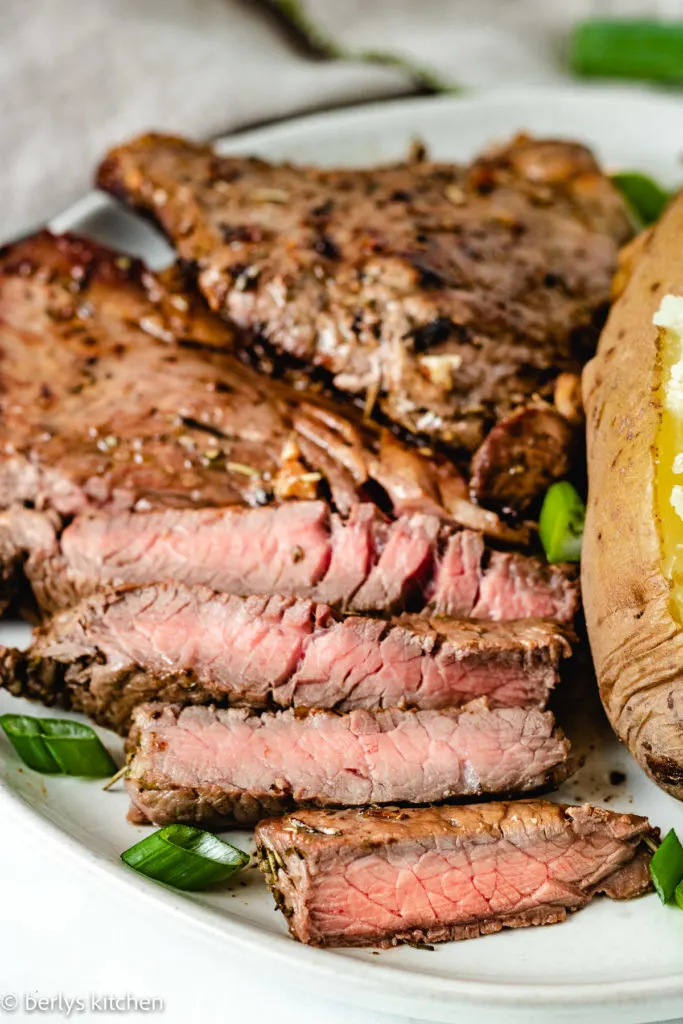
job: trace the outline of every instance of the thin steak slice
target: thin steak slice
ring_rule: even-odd
[[[357,810],[302,810],[279,819],[264,821],[255,830],[261,868],[294,938],[318,946],[391,946],[402,942],[425,943],[471,938],[509,928],[556,923],[588,903],[597,892],[620,900],[637,896],[649,889],[649,853],[641,841],[652,831],[646,818],[589,806],[565,806],[535,800],[453,807],[396,808]]]
[[[353,616],[341,619],[327,606],[304,599],[256,596],[243,599],[176,584],[162,584],[117,592],[99,592],[35,631],[31,647],[25,651],[6,651],[0,657],[0,677],[11,692],[85,712],[101,724],[126,733],[134,706],[153,699],[266,708],[307,707],[349,711],[360,708],[411,707],[426,709],[457,707],[485,695],[491,707],[543,707],[559,676],[559,660],[571,653],[568,641],[556,625],[540,619],[496,624],[406,616],[389,621]]]
[[[346,611],[396,613],[405,610],[431,612],[452,617],[500,620],[541,617],[569,624],[577,612],[579,599],[577,574],[569,567],[551,566],[535,556],[489,549],[479,532],[458,529],[434,516],[414,512],[389,523],[372,504],[357,505],[345,521],[324,502],[299,500],[274,507],[96,513],[78,516],[61,534],[31,550],[23,568],[42,607],[52,610],[68,606],[102,586],[142,585],[170,579],[188,585],[206,585],[216,591],[238,595],[267,594],[312,598]],[[38,514],[24,509],[4,514],[13,524]],[[8,533],[37,535],[15,525]]]
[[[343,806],[396,803],[427,803],[463,797],[533,791],[557,784],[569,774],[569,743],[555,726],[552,714],[534,709],[489,709],[482,700],[461,711],[361,710],[342,715],[327,711],[281,711],[256,715],[245,709],[218,710],[212,707],[185,707],[149,703],[136,709],[129,743],[133,754],[126,783],[136,814],[158,824],[185,822],[220,828],[249,824],[300,805]]]
[[[474,451],[490,426],[537,393],[547,397],[560,370],[578,372],[594,348],[599,316],[606,309],[619,246],[630,237],[631,226],[623,201],[588,150],[576,143],[518,138],[498,150],[485,153],[467,167],[425,162],[363,169],[328,170],[219,155],[208,146],[151,133],[112,150],[99,167],[97,184],[153,219],[171,241],[212,308],[288,356],[325,370],[338,388],[360,397],[368,409],[376,399],[383,413],[405,429]]]

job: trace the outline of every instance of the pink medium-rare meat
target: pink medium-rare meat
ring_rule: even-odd
[[[440,614],[457,617],[501,619],[537,617],[554,619],[560,622],[571,622],[578,609],[578,594],[573,596],[571,584],[571,569],[556,567],[554,573],[536,559],[526,557],[514,552],[504,552],[487,549],[480,534],[465,530],[451,534],[446,540],[430,590],[430,605]]]
[[[180,566],[184,582],[193,582],[191,563],[199,562],[197,581],[208,583],[217,566],[206,562],[241,561],[245,593],[270,589],[256,578],[268,572],[271,593],[292,576],[321,579],[327,570],[332,514],[356,528],[341,597],[320,595],[332,604],[360,588],[371,566],[362,553],[372,529],[365,521],[427,515],[449,526],[466,525],[508,542],[529,543],[529,528],[507,526],[498,516],[467,501],[467,483],[453,462],[439,453],[408,446],[362,418],[349,402],[342,406],[297,378],[297,386],[262,376],[234,355],[234,333],[181,286],[176,272],[153,276],[138,262],[80,238],[42,233],[0,250],[0,601],[6,603],[25,564],[34,577],[51,571],[61,529],[70,523],[63,542],[76,561],[81,517],[98,514],[112,536],[96,540],[127,566],[139,557],[157,581]],[[136,534],[135,517],[146,512],[160,517],[162,540]],[[42,590],[62,599],[60,579],[47,579]],[[55,536],[52,545],[39,536],[46,529]],[[298,565],[300,545],[305,564]]]
[[[420,516],[408,521],[405,517],[390,525],[381,550],[376,557],[364,582],[352,597],[351,609],[360,611],[381,608],[393,609],[404,606],[412,591],[418,595],[423,593],[428,581],[438,570],[436,566],[436,555],[440,524],[434,517]]]
[[[396,808],[353,810],[301,810],[286,817],[261,822],[255,832],[261,868],[294,938],[318,946],[391,946],[402,942],[427,943],[476,937],[506,928],[556,923],[585,905],[597,892],[622,899],[640,895],[649,888],[649,852],[641,841],[651,832],[647,819],[588,806],[574,807],[533,800],[454,807]]]
[[[27,559],[24,570],[42,607],[54,609],[67,606],[101,586],[142,585],[170,579],[188,585],[206,585],[219,592],[241,595],[268,594],[313,598],[346,611],[396,613],[405,609],[461,618],[494,619],[545,618],[569,624],[576,613],[579,601],[576,574],[569,567],[551,566],[535,556],[489,550],[477,531],[459,530],[433,516],[415,512],[388,523],[372,504],[360,504],[345,521],[331,512],[324,501],[299,501],[262,509],[174,509],[79,516],[56,538],[49,553],[43,547]],[[21,516],[36,515],[30,510],[22,510]]]
[[[559,676],[559,661],[570,653],[569,642],[556,625],[543,620],[492,623],[406,616],[387,621],[356,616],[341,618],[328,607],[306,599],[255,596],[244,599],[178,584],[160,584],[96,593],[38,628],[27,651],[6,650],[0,657],[0,677],[10,692],[85,712],[101,724],[126,733],[134,706],[148,700],[242,705],[258,709],[291,706],[349,711],[360,708],[415,707],[423,709],[455,708],[485,695],[491,707],[543,707]]]
[[[330,564],[331,552],[328,508],[324,502],[302,501],[285,504],[276,509],[204,509],[188,512],[176,510],[159,513],[129,513],[116,517],[83,517],[64,531],[61,541],[61,554],[68,574],[79,592],[87,593],[94,577],[106,584],[143,584],[170,579],[189,585],[202,584],[219,592],[240,594],[279,593],[284,595],[314,592],[316,585],[324,579]]]
[[[343,715],[326,711],[299,712],[292,710],[256,715],[245,709],[218,710],[213,707],[184,707],[152,703],[136,708],[129,744],[132,753],[126,783],[136,814],[160,825],[178,821],[219,828],[253,823],[270,814],[282,813],[297,805],[342,806],[395,803],[421,804],[463,797],[533,791],[556,784],[569,774],[569,743],[555,726],[552,714],[535,709],[490,709],[480,700],[462,710],[422,711],[392,709],[372,712],[360,709]]]

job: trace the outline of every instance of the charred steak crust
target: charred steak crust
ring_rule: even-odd
[[[322,946],[392,946],[403,942],[426,943],[471,938],[506,928],[555,923],[584,906],[597,892],[624,900],[649,890],[649,854],[640,841],[652,831],[645,818],[589,806],[571,807],[535,800],[454,807],[394,808],[355,810],[301,810],[282,818],[261,822],[255,831],[260,866],[295,939]]]
[[[0,662],[0,677],[11,692],[83,711],[101,724],[126,733],[135,705],[154,699],[174,702],[246,706],[255,709],[305,707],[343,711],[397,707],[429,709],[458,706],[485,695],[491,707],[543,707],[559,676],[559,661],[571,653],[566,634],[552,622],[531,619],[497,624],[406,615],[389,621],[355,616],[341,618],[327,606],[305,599],[254,596],[245,599],[170,583],[98,593],[54,617],[36,632],[28,651],[5,652]]]
[[[270,164],[253,158],[219,156],[212,148],[171,136],[150,133],[112,150],[100,165],[96,183],[159,224],[213,309],[265,339],[277,350],[328,372],[338,389],[362,396],[367,409],[377,400],[384,414],[407,430],[474,451],[492,423],[507,416],[534,393],[552,394],[552,381],[561,370],[577,372],[593,351],[598,316],[607,305],[619,247],[632,232],[623,201],[586,148],[577,144],[520,137],[464,167],[427,162],[352,171]]]
[[[569,762],[569,744],[555,724],[551,713],[533,709],[489,709],[484,701],[476,701],[459,711],[358,710],[344,715],[318,710],[255,714],[246,709],[219,710],[214,707],[184,707],[152,703],[136,708],[129,743],[132,754],[125,784],[137,812],[158,825],[183,822],[218,828],[254,823],[261,818],[300,806],[355,806],[392,803],[421,804],[474,796],[531,792],[559,784],[575,766]]]

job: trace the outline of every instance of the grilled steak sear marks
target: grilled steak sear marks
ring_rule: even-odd
[[[326,711],[299,712],[292,710],[256,715],[245,709],[216,710],[212,707],[185,707],[149,703],[136,709],[130,743],[133,754],[125,784],[137,813],[155,823],[184,822],[219,828],[251,823],[299,805],[334,806],[397,803],[427,803],[461,797],[531,791],[556,784],[569,774],[569,745],[549,713],[533,709],[488,709],[483,700],[460,711],[360,710],[344,715]]]
[[[597,892],[621,899],[639,895],[649,889],[649,854],[640,841],[651,831],[647,819],[588,806],[568,807],[535,800],[456,807],[399,808],[359,810],[302,810],[281,819],[261,822],[255,833],[261,868],[295,939],[318,946],[391,946],[402,942],[427,943],[470,938],[504,929],[555,923],[587,904]]]
[[[491,707],[543,707],[559,675],[559,661],[571,653],[568,641],[556,625],[539,619],[496,624],[405,616],[388,622],[359,616],[339,618],[326,606],[308,600],[278,597],[237,598],[173,583],[94,595],[37,630],[28,651],[6,651],[0,659],[0,674],[11,692],[85,712],[101,724],[125,733],[135,704],[157,698],[169,701],[242,705],[254,708],[315,707],[345,711],[391,707],[456,708],[475,698],[486,696]]]
[[[561,370],[577,372],[593,350],[598,316],[607,303],[619,245],[630,236],[629,220],[621,198],[585,148],[576,144],[519,138],[464,167],[425,163],[356,170],[329,170],[273,164],[242,157],[220,157],[208,147],[152,133],[113,150],[100,165],[97,184],[155,220],[196,275],[197,283],[213,309],[265,339],[278,351],[326,371],[338,389],[360,396],[368,409],[377,401],[384,414],[407,430],[474,452],[489,427],[536,393],[552,395],[552,381]]]

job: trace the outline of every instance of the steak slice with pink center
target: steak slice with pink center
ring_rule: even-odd
[[[324,501],[298,501],[257,509],[173,509],[78,516],[51,545],[34,551],[25,562],[25,572],[43,608],[62,608],[103,586],[138,585],[172,580],[237,595],[266,594],[314,598],[344,610],[390,613],[428,611],[453,617],[498,620],[541,617],[571,623],[579,605],[577,576],[569,567],[551,566],[534,556],[489,550],[476,531],[458,530],[434,516],[415,513],[387,523],[373,505],[360,504],[345,521],[331,511]],[[4,514],[13,518],[39,515],[31,510]]]
[[[402,803],[423,804],[465,797],[535,791],[556,784],[570,773],[568,742],[555,724],[552,714],[534,709],[490,709],[481,700],[460,711],[359,710],[343,715],[325,711],[298,712],[291,710],[256,715],[245,709],[219,710],[213,707],[185,707],[149,703],[136,709],[129,744],[133,754],[125,784],[137,814],[159,825],[182,822],[220,828],[253,823],[271,814],[282,813],[296,806],[354,806]]]
[[[327,606],[303,598],[253,596],[245,599],[175,583],[96,593],[35,631],[32,646],[26,651],[6,651],[0,658],[0,677],[11,692],[85,712],[104,725],[126,732],[134,705],[150,699],[253,707],[312,707],[349,711],[360,708],[413,707],[424,709],[458,707],[477,697],[487,696],[491,707],[543,707],[559,676],[559,661],[570,653],[569,642],[558,626],[543,620],[492,623],[406,616],[387,621],[356,616],[340,617]]]
[[[590,806],[572,807],[535,800],[453,807],[398,808],[355,810],[302,810],[286,817],[262,822],[255,832],[261,868],[295,939],[318,946],[391,946],[402,942],[427,943],[474,937],[512,927],[557,923],[585,905],[598,893],[622,899],[640,895],[650,887],[649,852],[641,841],[652,831],[646,818]]]

